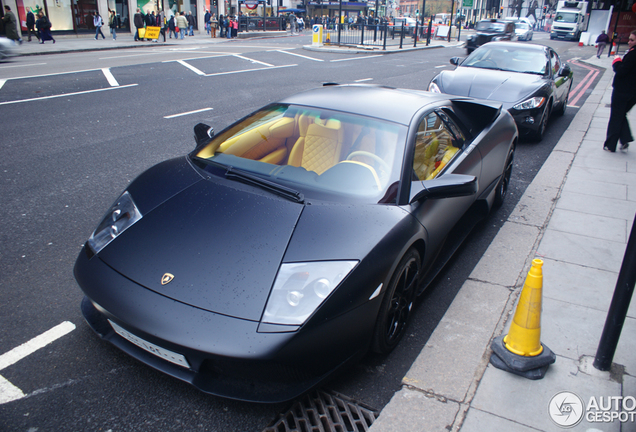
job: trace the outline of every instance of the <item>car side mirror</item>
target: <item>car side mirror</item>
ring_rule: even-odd
[[[417,201],[422,201],[426,199],[441,199],[455,197],[469,196],[477,193],[478,187],[477,177],[473,176],[458,174],[447,174],[440,177],[422,182],[423,189],[416,193],[410,200],[411,204]]]
[[[560,70],[558,75],[561,77],[566,77],[570,75],[571,73],[571,69],[569,65],[567,64],[565,64]]]
[[[460,57],[453,57],[451,58],[450,59],[450,64],[457,66],[461,63],[462,58]]]
[[[202,123],[198,123],[194,128],[194,135],[196,147],[206,144],[213,138],[214,134],[214,129],[208,125]]]

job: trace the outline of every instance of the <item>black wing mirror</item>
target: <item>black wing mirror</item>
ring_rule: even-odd
[[[450,64],[457,66],[459,66],[459,65],[463,59],[460,57],[454,57],[450,58]]]
[[[558,75],[562,77],[566,77],[570,75],[571,73],[571,69],[569,65],[567,64],[565,64],[560,70]]]
[[[211,141],[214,135],[214,129],[208,125],[202,123],[198,123],[194,128],[194,135],[196,147],[206,144]]]
[[[447,174],[437,178],[422,182],[423,189],[416,193],[410,201],[410,203],[417,201],[421,201],[425,199],[440,199],[474,195],[478,189],[478,182],[476,177],[467,175],[457,174]]]

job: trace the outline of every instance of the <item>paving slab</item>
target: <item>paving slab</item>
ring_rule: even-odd
[[[514,287],[525,267],[527,259],[534,247],[540,232],[540,228],[519,223],[508,222],[504,224],[493,241],[469,276],[473,280],[477,280],[507,287]]]
[[[551,400],[556,394],[564,391],[575,392],[586,405],[591,396],[617,396],[621,394],[621,384],[608,379],[585,374],[579,371],[577,360],[557,356],[557,362],[550,366],[543,380],[530,380],[500,370],[489,365],[482,379],[477,392],[471,404],[471,410],[476,409],[527,427],[542,431],[551,431],[562,430],[551,419],[548,413],[548,407]],[[594,429],[605,431],[620,432],[620,422],[616,421],[612,423],[590,423],[584,418],[579,425],[568,430],[575,431],[587,431]],[[481,430],[508,430],[502,429],[486,428]]]
[[[625,249],[624,243],[592,238],[588,236],[566,233],[549,229],[545,231],[537,252],[537,256],[550,258],[584,266],[619,272]]]
[[[468,280],[462,288],[423,349],[403,379],[403,384],[460,402],[464,401],[471,384],[475,381],[476,365],[480,364],[493,336],[493,332],[509,301],[511,292],[507,287]]]
[[[511,213],[508,219],[509,221],[541,228],[545,226],[551,214],[555,201],[559,195],[560,189],[557,187],[552,187],[535,184],[533,181],[526,189],[523,195]]]
[[[603,216],[557,208],[553,212],[549,223],[548,228],[563,232],[571,233],[609,241],[626,243],[627,239],[627,220],[609,216]]]
[[[394,394],[389,404],[383,409],[382,413],[369,429],[369,432],[391,432],[402,431],[406,432],[431,431],[448,431],[453,424],[460,409],[460,404],[452,401],[443,401],[420,392],[407,389],[403,389]]]

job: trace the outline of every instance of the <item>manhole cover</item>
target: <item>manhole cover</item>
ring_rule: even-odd
[[[293,404],[288,411],[279,415],[263,432],[359,432],[368,431],[373,422],[378,416],[378,411],[353,400],[343,395],[326,390],[316,390],[304,396]]]

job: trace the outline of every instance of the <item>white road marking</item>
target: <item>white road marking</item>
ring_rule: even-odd
[[[110,68],[103,68],[102,71],[110,85],[113,87],[118,87],[119,85],[115,78],[112,74],[110,70]]]
[[[435,66],[435,68],[444,68],[448,66],[446,65],[437,65],[439,66]]]
[[[353,82],[361,82],[370,81],[374,79],[372,78],[365,78],[367,79],[362,79],[356,80]]]
[[[0,90],[3,87],[6,82],[6,80],[4,79],[0,79]]]
[[[79,95],[83,94],[87,94],[110,90],[127,88],[136,86],[139,84],[130,84],[128,85],[92,90],[77,92],[56,95],[34,98],[19,100],[12,101],[0,102],[0,106],[3,105],[8,105],[26,102],[38,101],[42,100],[58,98]]]
[[[384,55],[374,55],[370,56],[366,56],[362,57],[350,58],[340,59],[332,60],[329,62],[338,62],[345,61],[358,60],[374,58],[378,57],[382,57]]]
[[[0,69],[14,68],[17,67],[23,68],[25,67],[36,66],[45,65],[48,63],[35,63],[31,64],[22,64],[12,65],[0,66]]]
[[[164,116],[164,119],[169,119],[173,118],[187,115],[194,114],[211,110],[213,110],[213,108],[209,107],[207,108],[205,108],[197,110],[181,113],[172,115]]]
[[[191,70],[197,74],[203,76],[205,76],[205,73],[191,65],[182,60],[179,60],[176,62],[187,68]]]
[[[216,73],[208,74],[204,75],[207,77],[225,75],[233,74],[238,73],[250,72],[268,70],[291,67],[299,66],[296,64],[289,64],[291,65],[276,66],[261,68],[250,69],[244,70],[225,72]]]
[[[261,64],[265,66],[271,67],[275,67],[273,65],[263,62],[246,57],[242,56],[238,54],[233,54],[233,56],[242,59],[247,60],[253,63],[256,63]]]
[[[277,52],[286,54],[299,57],[310,60],[319,62],[323,62],[325,60],[319,59],[318,59],[302,55],[286,51],[287,50],[273,50]]]
[[[72,322],[65,321],[40,335],[0,356],[0,371],[16,363],[29,355],[51,343],[74,330],[76,327]],[[0,404],[2,404],[22,398],[26,395],[17,387],[0,375]]]

